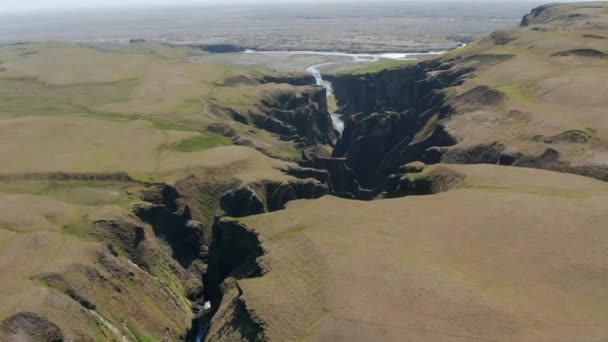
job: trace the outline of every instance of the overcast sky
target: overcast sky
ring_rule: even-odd
[[[318,3],[327,2],[328,0],[253,0],[0,0],[0,12],[18,12],[36,10],[50,10],[55,9],[59,10],[70,9],[91,8],[114,7],[156,6],[161,5],[171,6],[172,5],[213,5],[236,4],[243,3],[247,4],[270,3],[279,3],[283,4],[290,3]],[[374,0],[329,0],[331,2],[374,2]],[[501,2],[510,0],[472,0],[483,2]],[[538,2],[538,0],[515,0],[519,2],[527,1],[532,2]],[[428,1],[447,1],[445,0],[425,0]],[[392,0],[395,1],[410,1],[408,0]],[[464,1],[462,0],[446,0],[449,1]],[[555,1],[547,0],[547,2],[557,2]],[[471,0],[464,0],[470,3]]]
[[[284,3],[291,2],[308,3],[323,2],[323,0],[297,0],[295,1],[279,0],[187,0],[0,0],[0,12],[7,12],[39,10],[91,8],[114,7],[129,7],[159,5],[204,5],[235,4],[242,3],[254,4],[263,2],[268,3]],[[364,2],[367,0],[330,0],[333,2]],[[498,0],[476,0],[479,1],[500,1]],[[453,2],[459,0],[449,0]]]

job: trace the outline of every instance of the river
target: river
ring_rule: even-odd
[[[315,78],[316,84],[325,88],[328,97],[333,96],[333,88],[331,82],[323,79],[323,75],[321,69],[325,67],[355,63],[369,63],[378,61],[382,59],[401,60],[417,60],[422,57],[440,55],[446,51],[432,51],[424,53],[393,53],[367,54],[363,53],[359,54],[336,52],[310,51],[260,51],[248,50],[244,53],[270,54],[281,55],[310,55],[342,57],[350,58],[351,60],[337,62],[321,63],[309,66],[305,71]],[[344,123],[339,113],[331,113],[333,124],[336,130],[341,134],[344,129]],[[464,44],[460,47],[463,47],[467,44]]]

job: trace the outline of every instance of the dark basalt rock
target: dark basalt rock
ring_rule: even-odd
[[[517,39],[517,36],[515,36],[511,33],[506,31],[496,31],[490,35],[490,39],[491,39],[498,45],[505,45]]]
[[[412,161],[420,160],[422,156],[429,148],[454,145],[456,141],[439,125],[435,126],[427,136],[416,140],[424,123],[425,116],[416,118],[407,114],[386,113],[372,115],[360,122],[355,133],[356,138],[351,141],[348,147],[348,165],[352,168],[363,187],[373,188],[380,184],[383,179],[395,171],[399,166]]]
[[[277,75],[251,76],[239,75],[237,76],[229,77],[220,84],[222,86],[231,86],[229,87],[240,85],[254,85],[271,83],[284,84],[289,84],[295,86],[314,86],[316,81],[313,76],[305,74],[295,74],[289,75]]]
[[[543,142],[546,144],[563,143],[580,144],[584,144],[597,141],[597,138],[595,138],[589,133],[584,131],[576,130],[570,130],[554,136],[548,136],[539,135],[532,138],[532,141],[539,142]]]
[[[386,71],[375,74],[334,76],[330,75],[325,76],[333,85],[337,103],[341,113],[347,116],[357,113],[369,113],[391,111],[399,112],[410,107],[419,99],[424,91],[424,84],[414,88],[413,85],[426,77],[427,68],[437,68],[438,64],[433,63],[422,66],[416,65],[410,68]]]
[[[329,194],[329,188],[326,184],[322,184],[314,180],[310,179],[299,182],[291,183],[276,183],[272,182],[267,184],[266,188],[267,200],[267,207],[268,211],[275,211],[285,209],[285,204],[290,201],[298,199],[314,199]]]
[[[345,128],[331,156],[337,160],[345,160],[345,167],[352,171],[353,178],[360,187],[356,192],[353,185],[347,188],[334,185],[336,170],[330,170],[334,192],[344,191],[358,199],[364,192],[361,188],[371,190],[376,195],[385,190],[391,180],[391,175],[399,173],[399,167],[408,162],[421,161],[427,164],[446,163],[474,164],[481,163],[531,167],[578,174],[604,180],[608,179],[607,167],[599,165],[575,165],[561,160],[557,147],[548,149],[541,155],[531,156],[506,150],[505,142],[495,142],[461,147],[444,125],[454,113],[499,108],[505,102],[506,96],[501,90],[481,85],[457,95],[446,89],[461,84],[464,79],[472,76],[475,70],[469,67],[471,60],[486,66],[514,58],[510,55],[492,56],[477,54],[469,57],[433,60],[397,69],[386,70],[375,74],[327,76],[333,83],[336,97],[345,121]],[[546,144],[600,144],[592,132],[572,130],[553,136],[537,136],[531,140]],[[583,49],[565,51],[556,55],[563,56],[573,55],[605,59],[606,54],[600,50]],[[531,16],[539,15],[540,20],[562,20],[564,13],[539,13],[553,10],[551,5],[534,10]],[[530,114],[513,110],[506,114],[508,119],[530,121]],[[513,38],[509,33],[499,32],[491,39],[500,44]],[[315,168],[314,157],[305,154],[302,165]],[[555,10],[562,11],[559,6]]]
[[[541,155],[525,155],[521,153],[511,154],[503,153],[500,158],[500,164],[532,168],[544,169],[559,172],[575,174],[598,179],[604,181],[608,181],[608,167],[603,165],[582,164],[578,165],[565,162],[560,160],[560,154],[558,150],[553,148],[547,148]]]
[[[346,167],[354,172],[354,177],[362,188],[371,189],[373,193],[379,193],[384,187],[388,177],[396,172],[401,165],[418,160],[435,163],[440,161],[446,151],[440,147],[453,146],[457,141],[442,127],[441,120],[449,116],[454,110],[451,103],[447,103],[443,89],[460,84],[464,78],[469,76],[473,69],[456,65],[452,60],[445,61],[433,60],[402,68],[383,71],[377,74],[334,76],[330,79],[333,83],[337,100],[345,119],[345,129],[334,150],[332,157],[346,159]],[[502,94],[491,89],[480,88],[460,97],[461,102],[499,103],[502,99]]]
[[[598,50],[594,49],[573,49],[575,50],[570,50],[558,52],[553,54],[552,56],[555,57],[576,56],[580,57],[595,58],[608,58],[608,54]]]
[[[206,52],[217,53],[229,53],[242,52],[246,50],[246,48],[237,45],[229,44],[202,44],[198,45],[190,45],[190,47],[196,48]]]
[[[207,129],[210,132],[222,135],[226,137],[232,138],[236,137],[236,130],[229,125],[224,123],[213,123],[208,126]]]
[[[571,22],[583,21],[591,16],[587,14],[581,13],[568,13],[563,10],[566,8],[556,4],[547,4],[533,9],[530,13],[524,16],[521,22],[520,26],[525,27],[533,25],[546,24],[554,22],[560,22],[564,24]],[[578,8],[583,8],[586,6],[592,7],[593,3],[579,5]]]
[[[466,106],[469,108],[476,108],[486,106],[493,106],[500,105],[505,99],[505,95],[501,91],[491,88],[487,86],[478,86],[461,95],[457,96],[451,100],[451,103],[456,106]]]
[[[331,184],[331,177],[328,171],[310,167],[289,167],[281,170],[285,173],[300,179],[315,179],[320,182],[324,184]]]
[[[19,341],[48,342],[62,342],[66,340],[59,327],[46,318],[31,312],[20,312],[9,317],[0,323],[0,340],[5,341]]]
[[[207,328],[203,339],[213,341],[231,340],[254,341],[266,341],[262,321],[247,307],[242,299],[243,291],[239,285],[238,280],[263,276],[267,271],[259,260],[265,253],[257,234],[244,225],[235,221],[221,219],[216,221],[213,227],[213,240],[210,246],[209,268],[204,278],[205,285],[205,298],[211,301],[213,312],[205,317],[201,325]]]
[[[302,75],[280,76],[272,76],[268,75],[270,76],[265,76],[261,79],[262,83],[277,83],[288,84],[296,86],[310,86],[315,85],[315,78],[310,75]]]
[[[285,122],[272,117],[278,113],[270,108],[266,113],[252,113],[251,116],[253,120],[254,125],[258,127],[268,131],[279,135],[285,137],[297,137],[297,130],[293,127]]]
[[[218,299],[218,293],[210,293],[218,290],[221,283],[229,276],[239,279],[260,276],[264,273],[263,267],[257,263],[257,259],[265,253],[259,240],[257,234],[238,222],[220,219],[216,221],[213,227],[213,239],[209,249],[209,267],[205,277],[205,283],[208,284],[207,289],[206,297],[212,299]]]
[[[542,161],[549,162],[555,162],[559,160],[559,152],[556,150],[551,148],[547,148],[540,157],[541,162]]]
[[[259,127],[293,140],[294,138],[302,142],[304,146],[313,146],[321,144],[333,144],[336,136],[327,106],[326,90],[319,87],[309,87],[298,93],[288,92],[268,95],[261,103],[259,113],[252,113],[254,124]]]
[[[248,187],[243,187],[238,189],[227,192],[221,199],[221,209],[228,215],[234,217],[242,217],[252,215],[260,214],[265,212],[264,203],[252,189]]]
[[[230,108],[215,108],[216,111],[221,112],[235,121],[262,129],[277,135],[282,141],[295,141],[295,147],[303,149],[307,147],[321,145],[333,145],[338,133],[334,130],[331,116],[328,110],[326,91],[323,87],[314,85],[315,80],[311,75],[295,75],[237,76],[226,79],[220,86],[230,87],[242,84],[282,83],[291,85],[294,87],[281,87],[276,90],[270,90],[263,94],[257,105],[251,107],[246,112]],[[219,131],[226,136],[234,138],[235,143],[243,145],[251,145],[247,141],[215,125],[207,129]],[[255,147],[264,153],[268,152],[261,148]]]
[[[280,210],[285,208],[285,204],[290,201],[298,199],[315,199],[330,193],[330,188],[328,184],[321,183],[315,179],[311,178],[293,182],[287,182],[267,181],[249,184],[227,192],[222,197],[220,202],[222,209],[228,216],[235,217],[242,217]]]
[[[95,310],[96,306],[83,294],[81,290],[67,281],[65,277],[58,273],[47,273],[36,276],[36,279],[48,286],[61,291],[77,302],[86,309],[91,310]],[[102,277],[95,268],[79,265],[77,266],[72,266],[72,268],[78,268],[81,273],[87,275],[89,279],[98,280]]]
[[[115,255],[118,255],[116,251],[119,248],[129,256],[130,260],[139,266],[144,269],[149,270],[150,266],[146,257],[148,254],[147,246],[143,243],[146,239],[145,231],[143,227],[134,223],[123,220],[103,220],[94,222],[93,232],[104,240]]]
[[[175,188],[169,185],[163,185],[143,192],[141,196],[143,200],[150,203],[141,204],[134,207],[134,213],[143,221],[150,224],[154,230],[156,236],[166,241],[171,247],[173,253],[173,257],[186,269],[190,267],[192,263],[203,258],[205,253],[202,247],[204,243],[201,230],[196,223],[191,221],[192,217],[190,209],[184,202]]]
[[[391,198],[416,195],[430,195],[448,191],[459,187],[464,184],[465,176],[444,167],[437,167],[437,168],[424,174],[424,168],[416,172],[404,174],[402,173],[391,175],[388,179],[383,195],[384,197]]]
[[[582,37],[592,39],[596,39],[601,40],[608,39],[607,37],[601,35],[591,34],[583,34]]]
[[[176,211],[178,207],[177,201],[180,197],[178,191],[173,187],[169,185],[164,184],[164,185],[157,186],[144,190],[140,195],[141,200],[152,203],[158,205],[163,205],[167,207],[170,211]]]
[[[332,82],[337,102],[342,114],[350,115],[355,113],[394,112],[402,112],[406,110],[413,110],[422,112],[429,108],[431,100],[440,101],[444,98],[436,91],[453,85],[462,78],[474,70],[469,68],[452,68],[453,64],[449,61],[443,62],[433,60],[415,64],[407,67],[382,71],[374,74],[354,75],[326,75],[327,79]]]
[[[520,26],[524,27],[528,26],[544,13],[550,7],[547,5],[543,5],[545,6],[540,6],[533,9],[532,9],[530,13],[524,16],[520,25]]]
[[[348,198],[358,198],[362,190],[352,170],[347,165],[347,158],[333,158],[319,157],[314,160],[315,169],[326,170],[328,173],[330,178],[329,183],[331,186],[332,191],[335,195]]]
[[[444,154],[441,161],[448,163],[463,164],[479,164],[483,163],[488,164],[498,164],[505,149],[504,145],[495,141],[494,143],[471,146],[462,148],[462,147],[451,149]]]
[[[470,76],[473,70],[454,59],[446,61],[439,60],[420,63],[416,65],[367,75],[347,75],[330,77],[335,89],[336,96],[345,118],[345,129],[334,150],[332,157],[336,160],[345,160],[345,168],[352,170],[354,180],[365,189],[371,189],[376,195],[395,179],[388,179],[394,174],[399,173],[399,166],[412,161],[422,161],[428,164],[443,162],[468,164],[481,163],[534,167],[589,176],[605,180],[608,174],[605,167],[590,165],[572,165],[561,161],[557,148],[549,148],[542,155],[528,156],[515,152],[507,152],[504,144],[499,142],[470,146],[457,146],[458,142],[442,124],[449,116],[459,110],[473,110],[499,106],[505,101],[505,95],[501,91],[485,86],[478,86],[463,94],[447,98],[444,89],[461,83],[463,79]],[[545,144],[567,143],[572,144],[598,143],[592,134],[584,131],[569,131],[550,137],[541,136],[534,139]],[[334,192],[345,191],[357,197],[363,190],[354,191],[354,185],[348,189],[336,184],[336,174],[341,174],[335,170],[329,170]],[[580,56],[604,57],[600,50],[567,51]],[[326,169],[326,167],[316,165],[313,157],[305,155],[303,165]],[[526,113],[511,111],[508,116],[526,118]],[[487,56],[473,55],[472,60],[487,62]],[[506,55],[489,62],[498,63],[513,57]],[[494,38],[499,40],[506,38],[498,34]]]

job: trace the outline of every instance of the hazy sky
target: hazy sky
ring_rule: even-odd
[[[57,9],[61,10],[66,9],[91,8],[102,7],[127,7],[158,5],[218,5],[243,3],[254,4],[263,2],[266,3],[279,3],[283,4],[296,2],[301,3],[314,3],[325,2],[322,0],[297,0],[295,1],[279,0],[187,0],[0,0],[0,12],[8,12],[38,10],[42,9],[47,10]],[[331,0],[331,2],[373,2],[373,0]],[[505,0],[476,0],[490,2]],[[449,0],[452,1],[463,1],[461,0]]]
[[[0,3],[8,2],[0,5],[0,12],[26,11],[43,9],[47,10],[54,9],[100,8],[105,7],[126,7],[149,6],[156,6],[161,5],[165,6],[178,5],[205,5],[244,4],[269,3],[275,3],[298,2],[303,3],[320,2],[323,0],[298,0],[294,1],[282,0],[209,0],[0,0]],[[355,1],[360,2],[364,0],[336,0],[340,2]]]
[[[253,4],[262,3],[279,3],[283,4],[290,3],[321,3],[325,1],[321,0],[262,0],[166,0],[0,0],[0,12],[8,12],[38,10],[49,10],[56,9],[60,10],[69,9],[107,7],[124,7],[170,5],[218,5],[244,3]],[[373,2],[373,0],[329,0],[332,2]],[[506,0],[473,0],[483,2],[501,2]],[[533,2],[539,2],[538,0],[526,0]],[[451,1],[464,1],[462,0],[448,0]],[[519,2],[527,1],[525,0],[517,0]],[[547,0],[547,2],[557,2],[555,1]],[[407,0],[395,0],[398,1],[409,1]],[[433,0],[437,2],[442,0]],[[472,0],[464,0],[469,2]]]

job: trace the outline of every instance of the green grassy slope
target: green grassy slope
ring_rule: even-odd
[[[581,177],[543,171],[479,165],[475,166],[444,166],[466,176],[465,184],[458,189],[437,195],[368,202],[356,202],[330,197],[315,201],[300,201],[290,204],[288,210],[239,220],[259,234],[266,252],[260,261],[269,271],[262,277],[239,281],[247,308],[264,324],[266,334],[272,340],[488,340],[549,341],[559,339],[599,339],[607,333],[608,309],[600,299],[607,294],[603,285],[608,279],[602,269],[606,267],[605,241],[607,237],[604,204],[608,197],[608,187],[605,183]]]
[[[141,341],[181,340],[190,328],[194,315],[191,307],[204,267],[201,262],[184,265],[178,263],[167,237],[135,216],[134,207],[141,205],[140,192],[153,187],[148,183],[189,181],[187,188],[221,189],[204,194],[188,193],[184,200],[192,209],[192,219],[202,222],[199,234],[207,233],[215,215],[220,214],[219,197],[236,184],[268,180],[293,180],[278,169],[294,164],[270,156],[290,160],[300,155],[295,145],[261,129],[233,121],[226,114],[226,105],[251,110],[274,89],[289,91],[296,88],[283,84],[223,85],[225,79],[236,76],[254,79],[262,75],[260,70],[190,60],[200,52],[187,48],[172,48],[154,43],[136,44],[99,49],[65,43],[37,43],[0,46],[0,155],[3,165],[0,175],[0,276],[0,340],[29,336],[37,340],[51,339],[51,335],[36,337],[45,325],[56,326],[66,340],[118,340]]]

